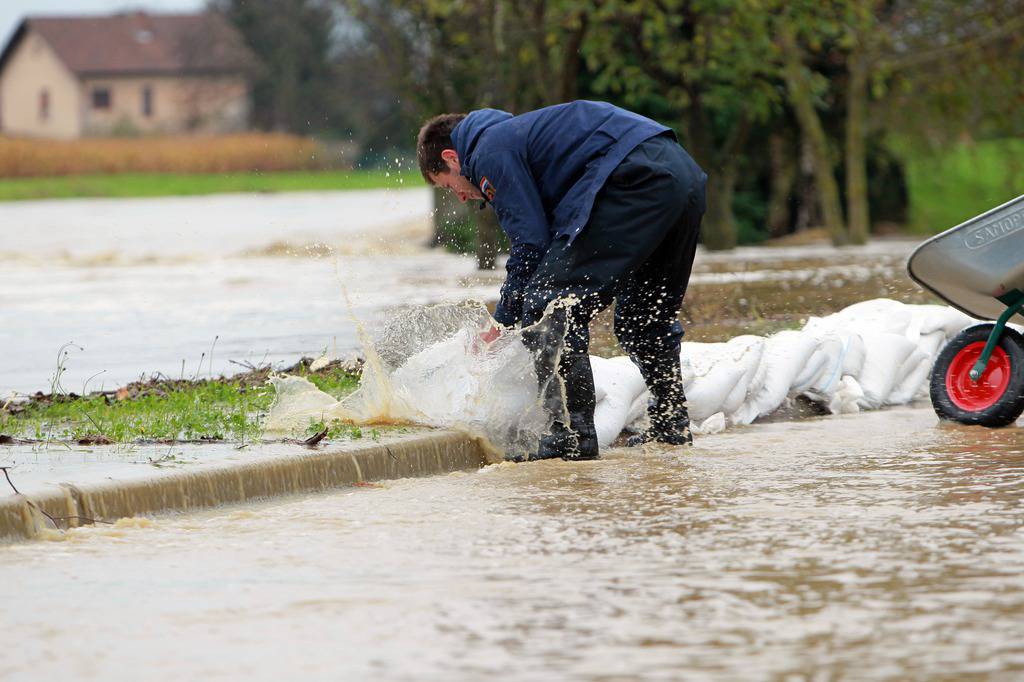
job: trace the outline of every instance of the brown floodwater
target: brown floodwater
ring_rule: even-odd
[[[610,450],[601,462],[495,465],[475,473],[416,479],[107,527],[77,529],[55,540],[0,546],[0,598],[5,649],[0,661],[0,679],[225,679],[526,680],[739,679],[1020,679],[1024,668],[1024,431],[940,426],[928,408],[905,408],[866,414],[757,425],[702,438],[693,449]]]

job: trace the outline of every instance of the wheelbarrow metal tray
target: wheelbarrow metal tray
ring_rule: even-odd
[[[1024,290],[1024,194],[944,232],[926,241],[916,248],[908,260],[908,270],[912,279],[933,292],[954,307],[974,317],[982,319],[997,319]],[[1017,314],[1024,319],[1024,313]]]

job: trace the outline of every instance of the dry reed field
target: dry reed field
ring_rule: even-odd
[[[88,174],[141,173],[209,173],[302,170],[323,167],[320,145],[314,140],[290,135],[252,133],[226,136],[192,136],[141,138],[101,138],[70,141],[40,140],[0,136],[0,178],[55,176]]]

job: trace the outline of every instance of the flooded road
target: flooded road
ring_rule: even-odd
[[[1024,431],[939,426],[930,409],[901,409],[826,419],[756,425],[701,439],[693,450],[609,451],[601,462],[498,465],[470,474],[402,481],[116,527],[73,530],[63,542],[35,542],[0,547],[0,597],[6,651],[0,662],[0,679],[138,679],[274,679],[478,680],[483,679],[661,680],[690,679],[1021,679],[1024,661]]]
[[[334,355],[346,358],[360,348],[352,315],[371,327],[395,306],[470,299],[495,300],[504,272],[477,273],[474,258],[428,249],[432,203],[429,189],[416,189],[125,199],[96,199],[17,202],[0,205],[0,258],[4,263],[0,301],[0,401],[16,393],[52,392],[61,347],[70,353],[60,367],[63,389],[74,393],[117,387],[156,372],[175,379],[233,374],[244,368],[236,363],[290,365],[303,356]],[[767,333],[798,326],[802,317],[834,311],[859,300],[883,296],[920,303],[902,265],[913,243],[880,241],[842,251],[830,247],[742,248],[725,254],[699,254],[682,316],[693,340],[720,341],[742,333]],[[599,354],[621,354],[610,332],[610,312],[596,322],[593,351]]]
[[[0,401],[18,393],[50,392],[60,349],[69,343],[62,381],[65,391],[109,389],[157,372],[176,379],[236,373],[244,368],[232,363],[292,362],[327,351],[347,355],[359,347],[352,314],[370,324],[396,303],[409,305],[493,295],[496,286],[468,287],[462,280],[475,272],[475,259],[424,248],[430,236],[431,192],[421,189],[137,199],[105,199],[17,202],[0,206],[0,258],[5,263],[0,300]],[[348,292],[352,310],[345,306],[343,290]]]

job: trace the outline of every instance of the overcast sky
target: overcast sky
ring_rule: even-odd
[[[140,9],[157,12],[192,11],[205,6],[204,0],[0,0],[0,45],[5,45],[11,34],[25,15],[43,15],[50,14],[65,15],[110,13],[126,9]]]

